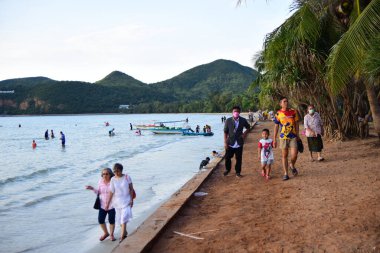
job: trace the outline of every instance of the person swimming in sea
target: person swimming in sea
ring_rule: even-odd
[[[55,136],[53,130],[51,130],[51,137],[52,139],[56,137]]]
[[[114,136],[115,135],[114,131],[115,129],[114,128],[111,130],[109,130],[109,136]]]
[[[49,135],[48,128],[45,132],[45,139],[48,140],[49,139]]]
[[[37,145],[34,139],[32,142],[32,147],[34,150],[37,146]]]

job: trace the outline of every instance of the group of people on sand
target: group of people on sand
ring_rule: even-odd
[[[102,169],[101,173],[101,177],[96,188],[92,186],[86,186],[86,189],[91,190],[100,197],[100,206],[98,214],[98,221],[103,233],[98,240],[103,241],[109,237],[111,241],[116,241],[115,234],[115,224],[120,225],[121,230],[119,240],[121,243],[127,236],[127,223],[132,219],[132,210],[134,198],[136,196],[131,177],[123,172],[123,167],[119,162],[113,165],[113,170],[106,168]],[[285,97],[281,97],[279,104],[281,108],[273,117],[274,126],[273,135],[273,139],[270,138],[270,129],[262,129],[261,138],[258,142],[258,149],[257,153],[261,166],[261,175],[268,180],[271,178],[271,167],[274,162],[273,148],[279,147],[281,151],[283,174],[283,180],[289,180],[289,168],[293,176],[298,176],[298,170],[296,164],[300,139],[300,129],[299,125],[300,117],[298,111],[289,107],[289,100]],[[232,117],[227,118],[224,122],[225,169],[224,176],[230,174],[232,159],[235,156],[236,161],[235,166],[236,177],[241,178],[242,160],[244,141],[251,127],[245,118],[240,116],[241,108],[235,105],[232,109]],[[320,116],[315,110],[314,105],[309,105],[307,113],[304,119],[304,126],[310,152],[310,159],[314,162],[313,152],[317,152],[317,161],[322,161],[325,159],[320,155],[323,148],[322,136],[323,134],[323,125]],[[211,158],[207,157],[200,164],[199,169],[203,169],[209,162]],[[211,152],[213,157],[221,157],[222,155],[215,151]],[[108,230],[105,221],[108,214],[109,228]],[[288,160],[290,154],[290,164]]]
[[[274,126],[273,135],[273,139],[270,138],[270,129],[262,129],[261,138],[258,143],[258,158],[261,164],[261,175],[268,180],[270,179],[271,167],[274,162],[273,148],[280,147],[284,182],[289,179],[289,168],[293,176],[298,176],[298,171],[296,164],[297,158],[300,146],[303,146],[300,136],[299,122],[300,120],[299,112],[297,110],[290,108],[288,99],[285,97],[281,97],[279,104],[281,108],[273,117]],[[231,160],[234,155],[236,162],[235,167],[236,177],[241,178],[242,157],[245,137],[248,133],[250,126],[246,119],[240,116],[241,107],[235,106],[232,110],[233,116],[226,120],[224,128],[225,164],[224,176],[227,176],[231,170]],[[310,153],[310,160],[315,161],[312,153],[317,153],[317,161],[323,161],[324,159],[321,154],[323,147],[322,137],[324,133],[323,128],[323,124],[320,116],[315,110],[314,105],[310,104],[306,115],[304,118],[304,127]],[[287,160],[290,154],[290,162]]]
[[[91,190],[100,197],[100,206],[98,214],[98,222],[103,233],[99,239],[100,241],[104,241],[109,236],[111,241],[116,241],[115,234],[115,224],[120,225],[120,231],[119,243],[123,241],[128,236],[127,229],[127,224],[132,218],[132,213],[133,201],[136,196],[131,177],[124,172],[123,171],[123,165],[119,163],[115,163],[112,170],[109,168],[102,169],[101,173],[101,177],[96,188],[90,185],[86,186],[86,189]],[[105,221],[108,214],[109,230],[107,228]]]
[[[61,130],[60,133],[61,137],[60,138],[62,147],[65,147],[65,139],[66,141],[64,133]],[[48,128],[45,132],[44,136],[45,140],[49,140],[49,132]],[[32,143],[32,147],[34,150],[37,146],[37,144],[35,140],[33,140]],[[50,133],[50,138],[53,139],[55,138],[54,132],[52,129]]]

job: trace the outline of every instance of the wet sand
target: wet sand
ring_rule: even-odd
[[[152,247],[150,252],[187,252],[315,252],[380,252],[380,146],[375,137],[364,140],[356,140],[334,143],[324,142],[324,156],[326,160],[322,162],[310,162],[306,139],[304,136],[305,152],[299,155],[297,166],[300,175],[287,181],[282,181],[280,150],[275,148],[275,162],[271,180],[267,181],[261,177],[259,163],[257,156],[257,142],[264,127],[269,127],[272,133],[273,123],[267,122],[257,126],[247,138],[243,158],[242,178],[236,178],[232,170],[226,178],[222,175],[224,164],[220,164],[201,187],[200,191],[208,192],[208,196],[191,198],[164,230]],[[173,233],[175,231],[187,234],[208,231],[203,233],[192,234],[203,239],[198,240]]]

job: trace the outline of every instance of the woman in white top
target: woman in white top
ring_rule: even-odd
[[[113,167],[113,171],[115,175],[111,180],[110,186],[111,190],[110,195],[109,202],[106,207],[108,210],[108,208],[112,199],[112,204],[115,209],[116,213],[116,223],[121,224],[121,234],[119,242],[123,241],[127,236],[127,223],[131,220],[132,216],[133,198],[132,198],[134,190],[133,191],[133,186],[131,178],[127,175],[122,173],[123,171],[123,166],[117,162]]]

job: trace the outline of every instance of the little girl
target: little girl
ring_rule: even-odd
[[[261,138],[258,144],[258,157],[261,162],[261,166],[262,170],[261,175],[264,177],[268,180],[270,179],[271,165],[273,163],[274,159],[273,152],[272,147],[273,149],[273,140],[269,138],[269,130],[267,129],[263,129],[262,132],[262,140]],[[268,165],[268,168],[266,168],[266,165]]]

